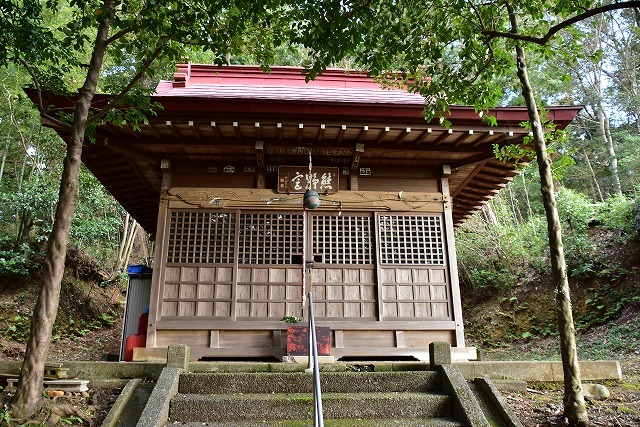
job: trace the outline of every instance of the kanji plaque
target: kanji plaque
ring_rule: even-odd
[[[337,192],[339,187],[339,168],[335,167],[313,167],[310,174],[308,167],[280,166],[278,169],[278,193],[304,193],[307,188],[314,190],[320,194],[332,194]]]

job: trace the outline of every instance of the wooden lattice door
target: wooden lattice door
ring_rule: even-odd
[[[362,319],[375,320],[377,316],[377,287],[375,273],[373,237],[374,229],[372,214],[313,214],[309,221],[308,247],[314,262],[309,278],[314,297],[314,313],[316,317],[334,320],[347,319]]]

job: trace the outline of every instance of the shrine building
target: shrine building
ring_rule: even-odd
[[[476,349],[466,346],[453,231],[518,174],[514,165],[496,160],[493,147],[521,143],[530,132],[520,125],[529,119],[525,107],[494,108],[487,112],[497,118],[497,126],[489,126],[472,107],[451,105],[448,127],[423,119],[424,98],[418,94],[386,89],[365,74],[330,69],[307,84],[300,68],[274,66],[270,74],[250,66],[224,66],[180,64],[171,81],[161,81],[152,100],[163,107],[142,124],[104,125],[98,130],[96,143],[86,142],[82,161],[132,216],[156,239],[145,348],[135,349],[134,358],[140,360],[166,356],[167,346],[178,343],[190,346],[192,359],[280,357],[286,354],[287,325],[283,318],[290,315],[306,320],[305,293],[312,290],[316,323],[330,329],[331,356],[338,358],[428,358],[428,343],[441,340],[451,343],[454,359],[476,359]],[[566,127],[580,107],[549,107],[548,113],[560,129]],[[320,202],[310,193],[306,209],[303,201],[306,190],[316,191]]]

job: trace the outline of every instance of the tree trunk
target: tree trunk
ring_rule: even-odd
[[[522,92],[531,122],[534,142],[541,183],[541,190],[548,226],[550,253],[552,268],[552,277],[555,288],[561,352],[564,378],[564,414],[572,427],[587,427],[589,423],[580,377],[572,309],[564,255],[561,229],[554,192],[553,180],[551,170],[551,162],[547,154],[547,149],[544,132],[531,85],[529,80],[524,49],[520,44],[516,42],[517,72],[522,88]],[[513,32],[517,30],[516,15],[510,9],[510,17]]]
[[[529,216],[529,220],[530,220],[534,217],[531,205],[527,187],[527,183],[525,177],[525,172],[523,169],[521,172],[521,176],[523,185],[523,189],[528,210]]]
[[[585,150],[583,148],[582,152],[586,160],[586,163],[591,176],[592,182],[592,187],[594,188],[594,192],[596,192],[600,202],[604,203],[604,198],[599,184],[597,180],[597,178],[593,169],[589,158]]]
[[[609,158],[609,166],[613,181],[613,190],[616,195],[622,195],[621,185],[619,177],[617,155],[613,146],[613,142],[609,130],[609,120],[604,111],[601,101],[598,101],[598,111],[597,113],[600,130]]]
[[[8,151],[9,140],[9,136],[5,136],[5,147],[3,152],[2,161],[0,167],[0,185],[4,174],[4,170]]]
[[[570,426],[585,426],[589,425],[580,377],[572,309],[562,241],[561,227],[556,204],[550,160],[547,155],[547,149],[541,121],[527,73],[525,51],[519,44],[516,48],[518,59],[518,76],[522,86],[523,93],[531,121],[541,182],[541,191],[547,219],[553,282],[556,290],[556,300],[564,378],[564,413],[568,420]]]
[[[485,222],[486,222],[493,225],[498,225],[498,220],[495,213],[490,204],[491,203],[487,203],[481,206],[483,207],[481,208],[485,218]]]
[[[131,218],[129,213],[127,213],[124,221],[124,225],[122,237],[119,247],[116,263],[110,280],[115,279],[122,271],[126,267],[130,257],[139,226],[136,220]]]
[[[40,292],[33,313],[30,336],[27,342],[26,350],[16,394],[12,403],[13,416],[24,419],[29,418],[39,411],[43,403],[43,384],[44,368],[52,332],[58,308],[69,235],[78,196],[78,173],[81,162],[82,148],[89,110],[95,92],[100,71],[105,54],[110,20],[106,17],[99,23],[94,48],[84,84],[79,93],[75,108],[71,133],[67,141],[67,148],[63,166],[58,202],[52,231],[49,238],[46,256],[44,262]],[[113,7],[108,1],[104,3],[109,8]]]

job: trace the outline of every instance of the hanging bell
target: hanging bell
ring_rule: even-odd
[[[320,199],[319,195],[316,191],[309,189],[307,189],[304,194],[303,203],[305,208],[308,209],[314,209],[320,206]]]

